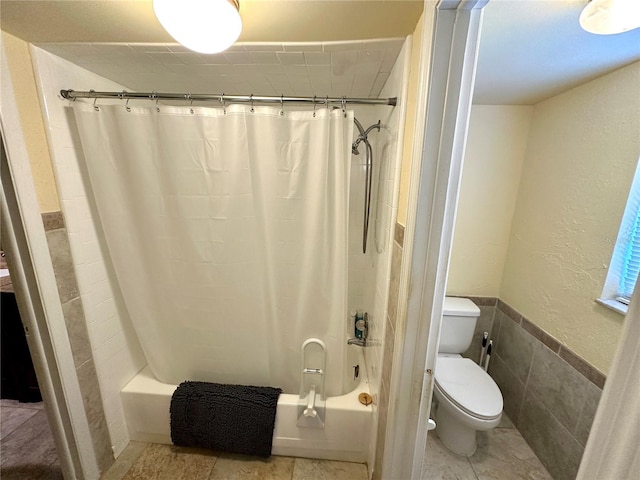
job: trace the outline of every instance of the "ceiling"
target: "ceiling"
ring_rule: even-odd
[[[534,104],[542,100],[640,59],[640,29],[616,35],[598,36],[580,30],[577,19],[587,0],[492,0],[485,9],[478,64],[474,102],[480,104]],[[195,77],[206,75],[233,75],[225,80],[244,78],[250,89],[257,79],[245,76],[256,74],[255,66],[259,61],[247,64],[222,56],[231,67],[213,68],[218,64],[180,50],[155,19],[150,0],[78,0],[72,1],[0,0],[0,25],[3,30],[27,41],[43,45],[65,57],[63,45],[51,45],[58,42],[87,43],[84,47],[68,45],[67,58],[106,76],[110,70],[99,57],[110,57],[103,43],[120,42],[111,48],[143,55],[147,72],[137,72],[138,77],[157,80],[166,76],[166,83],[175,83],[177,70],[188,71]],[[297,47],[298,63],[288,64],[276,54],[277,62],[269,66],[273,82],[267,79],[277,93],[275,75],[284,75],[291,86],[294,76],[303,83],[293,88],[302,91],[305,85],[327,85],[327,68],[345,63],[330,51],[330,42],[403,37],[412,33],[422,11],[423,2],[419,0],[352,0],[348,1],[326,0],[240,0],[244,28],[239,42],[273,42],[281,52]],[[389,64],[389,52],[373,53],[379,68],[374,72],[370,64],[367,77],[369,95],[376,96],[376,87]],[[262,56],[264,62],[274,62],[273,55],[262,55],[251,45],[243,43],[232,48],[229,53],[249,53],[242,61]],[[374,45],[346,46],[356,58],[365,59],[366,52],[376,51]],[[137,80],[123,74],[121,83],[133,89]],[[344,78],[331,78],[329,83],[343,86],[349,82],[349,75]],[[335,92],[316,92],[322,95],[354,95],[353,91]],[[357,62],[352,65],[353,76],[361,68]],[[319,47],[322,54],[308,61],[304,53],[311,59]],[[160,43],[153,48],[136,43]],[[313,47],[299,42],[320,42]],[[86,48],[85,55],[79,54],[81,48]],[[314,79],[315,73],[325,80]]]
[[[588,0],[491,0],[485,8],[478,60],[474,104],[533,104],[629,64],[640,59],[640,29],[616,35],[593,35],[581,29],[577,20]]]
[[[272,43],[237,43],[223,53],[208,55],[195,53],[177,44],[49,43],[36,45],[104,77],[114,81],[133,91],[212,93],[272,95],[351,97],[377,97],[385,83],[403,45],[406,38],[341,42]],[[80,90],[81,86],[70,85],[64,88]]]
[[[423,4],[421,0],[351,0],[347,1],[331,0],[239,0],[243,29],[239,42],[299,42],[353,40],[402,37],[412,33],[422,12]],[[83,42],[164,43],[174,41],[160,25],[153,12],[151,0],[0,0],[0,26],[4,31],[30,42]]]

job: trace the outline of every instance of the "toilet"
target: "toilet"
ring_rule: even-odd
[[[464,298],[445,297],[440,342],[435,369],[435,381],[434,396],[437,406],[435,412],[436,430],[442,443],[453,452],[465,456],[472,456],[476,450],[476,431],[490,430],[498,425],[502,416],[503,402],[502,394],[493,379],[475,361],[461,356],[471,345],[477,320],[481,311],[471,300]]]

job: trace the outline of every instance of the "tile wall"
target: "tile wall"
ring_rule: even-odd
[[[389,290],[392,286],[393,278],[393,257],[396,253],[394,238],[398,204],[402,148],[402,143],[406,106],[405,95],[407,84],[410,43],[406,41],[391,72],[380,94],[383,97],[399,97],[399,104],[396,108],[385,107],[367,108],[369,124],[363,125],[365,129],[380,120],[382,124],[380,132],[372,131],[370,135],[373,141],[374,157],[374,184],[372,188],[372,211],[370,219],[368,239],[368,253],[375,266],[369,285],[369,291],[373,301],[371,310],[368,336],[371,345],[364,350],[370,387],[374,399],[373,408],[373,418],[367,465],[371,468],[374,464],[379,442],[385,443],[376,433],[380,423],[386,424],[387,400],[381,403],[381,397],[388,397],[389,378],[383,383],[385,373],[390,377],[390,370],[385,372],[385,356],[389,347],[387,340],[390,334],[388,312],[391,307],[389,301]],[[361,209],[361,199],[355,206]],[[362,238],[361,230],[356,238]]]
[[[504,410],[555,480],[573,480],[577,473],[606,378],[603,374],[499,299],[470,297],[482,309],[472,345],[464,355],[477,361],[480,353],[482,332],[489,331],[494,347],[489,366],[489,372],[503,392]]]
[[[344,42],[274,43],[237,43],[224,52],[216,54],[197,54],[177,44],[49,43],[38,46],[90,71],[138,91],[190,91],[194,93],[210,92],[213,85],[218,93],[274,95],[377,97],[388,79],[405,39],[395,38]]]
[[[396,224],[395,229],[391,265],[388,304],[382,361],[382,368],[377,406],[378,410],[377,437],[373,467],[373,480],[382,479],[382,465],[390,397],[389,392],[391,378],[392,364],[395,342],[395,334],[397,323],[398,299],[400,280],[400,276],[404,237],[404,226]]]
[[[139,371],[146,365],[146,361],[123,304],[118,286],[110,279],[115,278],[92,200],[91,190],[83,171],[85,167],[81,148],[74,134],[73,115],[66,101],[59,96],[59,90],[65,88],[108,90],[122,90],[122,86],[109,81],[43,50],[32,47],[31,54],[42,104],[43,115],[65,224],[64,237],[57,228],[52,231],[49,243],[64,244],[65,268],[62,274],[74,278],[75,286],[73,292],[62,292],[66,314],[76,314],[81,303],[85,325],[90,342],[84,342],[83,356],[90,352],[99,387],[92,390],[94,395],[99,391],[101,398],[113,452],[117,456],[128,445],[129,437],[120,398],[120,390]],[[94,399],[91,405],[101,403]]]
[[[104,412],[100,387],[96,370],[93,359],[82,300],[78,289],[67,231],[62,212],[43,213],[43,221],[52,261],[58,289],[81,393],[98,466],[100,472],[104,472],[115,462],[111,446],[111,441]]]

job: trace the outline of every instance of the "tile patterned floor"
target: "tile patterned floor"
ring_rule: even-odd
[[[63,479],[52,434],[48,422],[43,403],[22,403],[12,400],[2,399],[0,403],[0,479],[5,480],[59,480]]]
[[[286,480],[367,480],[367,469],[364,464],[274,456],[267,459],[207,451],[203,450],[166,445],[131,442],[128,446],[101,480]]]
[[[446,448],[439,439],[436,431],[428,433],[427,460],[422,473],[422,478],[432,480],[447,480],[451,479],[462,480],[553,480],[545,468],[507,416],[503,414],[502,420],[499,426],[491,431],[478,433],[478,448],[475,454],[469,458],[457,455]]]
[[[274,456],[267,459],[257,458],[163,445],[132,442],[101,480],[363,480],[368,479],[366,466],[362,464]],[[553,480],[508,418],[503,414],[503,421],[495,430],[478,433],[478,451],[470,458],[453,454],[440,441],[435,430],[428,435],[427,462],[421,478],[431,480],[519,480]],[[63,480],[53,440],[42,402],[26,404],[10,400],[0,400],[0,479],[5,480]]]
[[[265,459],[164,445],[132,442],[101,480],[258,480],[367,480],[367,468],[362,464],[275,456]],[[470,458],[453,454],[441,443],[436,432],[430,432],[428,439],[428,460],[421,478],[431,480],[552,480],[552,478],[505,414],[501,423],[494,431],[478,433],[478,451]]]

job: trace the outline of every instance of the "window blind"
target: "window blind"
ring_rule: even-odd
[[[627,206],[635,214],[627,226],[626,244],[620,276],[619,295],[623,298],[630,299],[632,295],[637,281],[640,268],[640,188],[632,188]]]

